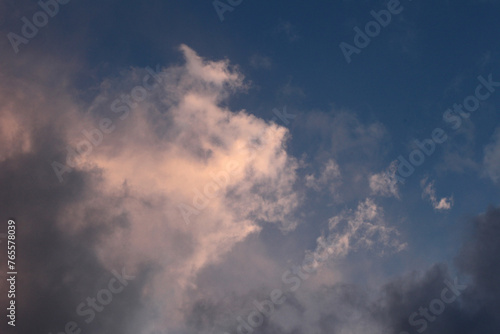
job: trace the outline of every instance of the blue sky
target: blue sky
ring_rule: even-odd
[[[5,35],[0,46],[0,187],[2,220],[15,219],[19,229],[19,262],[26,275],[19,275],[17,328],[2,322],[2,328],[13,333],[58,332],[73,321],[82,333],[373,333],[497,333],[500,325],[496,317],[496,290],[500,215],[498,209],[500,173],[500,117],[496,113],[500,100],[499,1],[480,0],[424,2],[415,0],[365,1],[159,1],[0,1],[0,31]],[[135,278],[107,305],[99,294],[122,269]],[[456,302],[445,303],[441,289],[457,277],[469,286]],[[432,320],[418,311],[436,299],[447,308]],[[253,301],[272,299],[273,311],[267,316]],[[86,297],[97,296],[105,310],[92,309]],[[307,275],[286,271],[295,264],[311,270]],[[277,304],[269,294],[279,288],[286,300]],[[34,295],[40,295],[51,307],[33,301]],[[95,316],[86,320],[82,308]],[[345,46],[357,51],[345,54]]]

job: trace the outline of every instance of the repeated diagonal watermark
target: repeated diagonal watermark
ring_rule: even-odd
[[[353,28],[355,35],[353,39],[353,45],[342,41],[339,46],[347,63],[351,64],[353,54],[360,54],[362,49],[366,48],[371,43],[372,39],[376,37],[381,33],[382,29],[386,27],[391,23],[393,15],[399,15],[404,9],[399,0],[389,0],[387,4],[387,9],[383,9],[377,12],[373,10],[370,13],[374,20],[367,22],[363,30],[357,26]]]

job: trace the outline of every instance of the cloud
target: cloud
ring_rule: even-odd
[[[462,272],[470,277],[475,286],[469,297],[479,303],[475,311],[484,312],[485,319],[493,320],[500,327],[500,320],[494,314],[494,306],[498,308],[500,304],[500,288],[497,283],[500,276],[500,268],[496,265],[498,257],[500,253],[500,247],[498,242],[500,235],[500,207],[489,207],[486,211],[473,219],[472,224],[471,233],[465,237],[464,243],[456,260],[457,266]],[[485,305],[479,306],[484,303]]]
[[[315,267],[318,267],[322,261],[326,259],[333,260],[343,258],[351,252],[362,248],[374,250],[378,250],[382,253],[388,248],[397,252],[405,248],[406,244],[397,240],[398,232],[393,228],[387,227],[384,221],[383,212],[382,208],[376,205],[372,199],[368,198],[358,204],[356,210],[346,210],[335,216],[329,219],[329,235],[318,237],[316,250],[310,254]]]
[[[376,121],[367,121],[359,118],[355,113],[344,110],[333,109],[330,113],[314,111],[310,111],[305,114],[302,122],[294,123],[293,143],[315,143],[308,146],[305,156],[312,159],[316,165],[321,165],[330,160],[334,161],[341,172],[341,177],[333,186],[335,190],[334,197],[336,203],[355,205],[359,200],[370,196],[386,194],[391,197],[390,190],[397,194],[397,188],[391,180],[391,173],[389,169],[377,175],[375,171],[379,171],[380,166],[385,160],[391,146],[388,134],[384,125]],[[318,188],[318,181],[323,171],[308,171],[304,177],[310,189]],[[328,201],[324,206],[330,206],[332,201]]]
[[[348,156],[353,160],[359,158],[365,159],[380,156],[387,150],[388,136],[386,129],[382,123],[378,122],[364,122],[354,113],[341,110],[339,111],[333,111],[331,114],[319,112],[310,112],[305,122],[304,127],[313,132],[316,136],[320,136],[325,149],[329,150],[334,157],[343,157]]]
[[[336,192],[338,183],[341,183],[341,175],[340,168],[336,162],[332,159],[329,159],[325,164],[323,169],[318,177],[313,174],[307,174],[305,177],[305,183],[306,187],[314,189],[316,191],[320,191],[324,188],[328,188],[332,194]]]
[[[290,43],[294,42],[300,38],[300,36],[296,31],[294,27],[290,22],[281,20],[277,27],[275,31],[278,33],[284,33]]]
[[[186,62],[185,66],[164,69],[160,75],[163,87],[149,100],[132,109],[129,117],[101,147],[80,163],[79,169],[99,171],[102,176],[102,192],[109,194],[127,194],[120,206],[130,220],[127,228],[115,231],[97,250],[103,263],[108,264],[123,261],[135,266],[152,260],[160,268],[146,296],[154,301],[162,319],[172,324],[179,323],[182,318],[177,305],[183,304],[183,291],[194,287],[196,274],[207,265],[215,263],[237,243],[261,229],[261,223],[276,223],[284,230],[293,230],[298,222],[291,216],[298,204],[298,197],[292,188],[295,181],[296,162],[285,152],[284,145],[288,136],[286,128],[267,123],[243,111],[233,112],[218,105],[235,90],[244,89],[242,76],[225,61],[217,62],[205,61],[187,46],[181,46]],[[66,221],[84,222],[87,214],[86,202],[67,209]],[[189,211],[189,224],[185,224],[179,204]],[[231,164],[235,167],[230,174],[227,170]]]
[[[428,198],[432,205],[435,210],[450,210],[454,203],[453,196],[441,198],[440,200],[437,199],[434,185],[434,181],[428,183],[428,178],[426,177],[421,180],[420,184],[423,190],[422,195],[424,199]]]
[[[399,199],[400,197],[399,193],[398,182],[396,178],[397,168],[397,161],[393,161],[389,166],[386,171],[376,174],[372,174],[369,178],[369,184],[373,194],[376,194],[387,197],[391,197],[392,196]]]
[[[277,93],[280,98],[289,100],[293,98],[296,99],[300,99],[306,96],[303,89],[300,87],[292,83],[293,80],[291,76],[287,79],[287,83],[280,87],[277,91]]]
[[[379,122],[367,122],[360,119],[355,113],[344,110],[333,110],[329,113],[311,111],[304,117],[304,121],[297,124],[297,129],[294,133],[294,141],[301,142],[312,142],[317,144],[308,148],[307,155],[313,157],[317,161],[322,162],[331,159],[342,169],[342,184],[337,186],[342,196],[343,201],[354,201],[369,196],[371,191],[366,181],[367,175],[372,175],[374,169],[379,167],[390,146],[389,137],[385,127]]]
[[[98,260],[94,249],[110,231],[126,223],[125,217],[115,216],[115,212],[105,209],[119,204],[118,198],[104,198],[94,191],[99,182],[92,174],[82,171],[74,171],[63,186],[57,181],[50,166],[50,162],[63,156],[67,122],[78,121],[79,117],[74,113],[77,109],[65,88],[68,78],[64,70],[67,64],[63,61],[55,62],[39,56],[37,64],[43,68],[33,71],[30,64],[18,71],[16,77],[9,77],[8,84],[2,84],[0,114],[8,118],[8,125],[16,124],[13,129],[14,137],[7,136],[0,143],[1,156],[0,163],[0,210],[12,216],[17,223],[16,240],[18,248],[16,263],[19,269],[16,285],[17,320],[16,329],[19,333],[64,331],[65,322],[79,318],[75,311],[77,306],[89,296],[95,296],[98,291],[103,288],[111,276],[110,268],[120,270],[114,263],[108,269]],[[106,312],[108,319],[135,318],[136,305],[140,302],[140,293],[150,272],[145,264],[136,279],[121,295],[116,297]],[[76,233],[70,233],[62,227],[61,217],[68,206],[89,201],[93,196],[93,201],[102,203],[89,208],[87,220],[95,222]],[[104,333],[103,328],[115,332],[124,332],[130,321],[106,323],[105,318],[99,317],[90,325],[93,332]],[[44,75],[50,72],[59,79],[42,85]],[[0,332],[9,332],[6,322],[1,322]],[[0,290],[3,295],[7,295],[6,285],[2,283]],[[26,81],[29,72],[38,78]],[[2,264],[2,273],[7,273],[7,268]],[[5,118],[1,117],[2,128]],[[33,294],[40,297],[33,300]],[[18,129],[22,129],[23,133],[17,133]]]
[[[448,172],[463,173],[468,170],[474,171],[478,169],[478,164],[475,160],[476,150],[475,130],[476,131],[474,123],[469,120],[463,122],[461,127],[453,133],[448,134],[454,138],[443,144],[443,152],[442,161],[436,166],[438,171],[443,172]]]
[[[254,54],[250,59],[250,65],[256,69],[261,69],[259,68],[266,69],[270,69],[272,66],[272,62],[271,58],[257,54]]]

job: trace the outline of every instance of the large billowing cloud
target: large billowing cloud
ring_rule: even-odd
[[[234,112],[221,105],[235,91],[245,89],[242,75],[226,61],[205,61],[187,46],[180,46],[186,63],[160,70],[132,69],[124,77],[104,81],[90,106],[80,103],[62,83],[50,88],[33,80],[14,80],[2,90],[2,110],[0,158],[5,189],[13,190],[3,209],[10,212],[22,203],[34,213],[39,206],[43,214],[15,217],[31,228],[25,230],[27,240],[39,237],[33,244],[41,247],[27,257],[30,266],[37,261],[49,240],[47,233],[53,234],[53,252],[47,254],[53,266],[61,266],[61,278],[45,274],[48,278],[39,277],[39,267],[33,265],[31,270],[37,284],[26,278],[26,283],[46,294],[58,280],[77,286],[90,277],[79,274],[86,266],[79,261],[90,261],[92,276],[123,268],[136,277],[144,277],[146,267],[154,272],[142,289],[138,285],[136,306],[156,322],[151,325],[175,328],[182,325],[184,308],[190,305],[184,292],[196,288],[195,278],[200,270],[219,261],[235,244],[260,231],[264,223],[276,224],[283,231],[291,231],[298,225],[293,213],[299,202],[299,195],[294,189],[297,164],[286,152],[287,129],[259,119],[243,110]],[[75,315],[73,309],[87,296],[62,290],[67,296],[53,296],[54,307],[59,308],[57,298],[68,301],[61,318],[44,321],[40,331],[55,330]],[[47,232],[39,233],[43,223]],[[38,197],[27,196],[29,190]],[[87,283],[86,287],[100,285]]]
[[[194,280],[200,269],[216,262],[236,244],[251,234],[259,232],[262,223],[277,223],[282,230],[294,229],[297,221],[291,215],[298,204],[298,196],[292,189],[295,179],[296,162],[285,151],[287,130],[273,123],[267,123],[243,111],[233,112],[221,106],[221,102],[237,89],[244,89],[242,76],[225,61],[217,62],[204,61],[186,46],[181,46],[187,64],[162,70],[154,79],[148,71],[134,69],[125,80],[142,79],[149,75],[149,85],[154,85],[144,101],[133,101],[129,107],[125,102],[112,105],[122,118],[114,124],[113,132],[108,135],[104,134],[101,142],[91,151],[84,152],[71,161],[77,170],[98,175],[100,182],[94,198],[66,206],[61,216],[61,223],[74,234],[101,222],[89,219],[89,211],[102,206],[103,199],[116,201],[117,205],[108,207],[106,214],[124,218],[124,227],[113,230],[97,248],[97,254],[104,265],[111,268],[117,263],[125,264],[135,272],[142,263],[153,262],[158,271],[151,285],[142,292],[162,321],[173,327],[182,320],[180,309],[185,302],[183,291],[195,287]],[[103,116],[101,110],[109,105],[108,96],[112,96],[113,82],[105,82],[102,94],[97,96],[91,108],[95,118],[83,123],[90,129],[96,129]],[[69,140],[76,151],[84,137],[75,133]],[[139,89],[131,88],[131,97],[139,93]],[[95,135],[96,142],[100,141],[99,135]]]

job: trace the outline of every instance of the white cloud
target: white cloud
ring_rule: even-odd
[[[382,253],[386,247],[395,251],[400,251],[406,247],[406,243],[401,243],[398,239],[398,232],[393,228],[387,227],[384,220],[382,208],[376,205],[372,199],[368,198],[358,204],[356,210],[346,210],[335,216],[329,219],[329,234],[326,236],[322,236],[317,239],[317,247],[315,251],[309,254],[315,267],[317,267],[327,259],[332,260],[338,259],[344,257],[351,252],[362,248],[369,249],[379,249]]]
[[[399,195],[398,182],[396,178],[397,166],[397,161],[393,161],[387,169],[387,170],[377,174],[372,174],[369,178],[369,184],[373,194],[376,194],[388,197],[393,196],[399,199],[400,197]]]
[[[428,178],[426,177],[421,180],[421,186],[423,190],[422,194],[422,198],[426,199],[426,197],[430,201],[432,205],[435,210],[450,210],[454,203],[453,196],[441,198],[438,201],[434,185],[434,181],[428,183]]]

